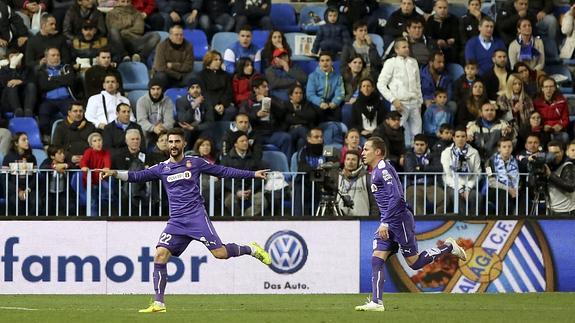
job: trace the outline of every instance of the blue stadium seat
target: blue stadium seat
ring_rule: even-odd
[[[281,152],[277,151],[263,151],[262,156],[263,161],[267,162],[268,165],[272,171],[289,172],[287,157]]]
[[[37,166],[41,165],[48,157],[46,151],[43,149],[38,149],[34,148],[36,149],[32,149],[32,152],[35,158],[36,158]]]
[[[169,32],[163,31],[155,31],[160,37],[160,42],[168,38],[169,36]]]
[[[372,41],[376,47],[377,50],[380,57],[382,57],[384,53],[384,43],[383,39],[380,35],[371,33],[369,35],[372,40]]]
[[[218,121],[214,122],[210,128],[205,130],[201,135],[210,138],[213,142],[218,150],[222,150],[222,138],[226,132],[230,127],[231,121]]]
[[[270,15],[271,20],[274,27],[275,28],[283,32],[283,33],[300,31],[300,28],[297,23],[296,18],[296,12],[294,8],[291,4],[283,3],[272,3]]]
[[[183,34],[184,32],[184,38],[193,45],[194,54],[195,60],[202,60],[208,50],[208,44],[207,37],[203,30],[197,29],[184,29]]]
[[[335,72],[339,74],[341,72],[340,69],[341,65],[341,61],[338,59],[337,59],[333,61],[333,67]]]
[[[449,3],[448,6],[448,12],[456,16],[457,17],[461,17],[466,14],[467,10],[467,8],[466,4],[460,3]]]
[[[554,78],[557,81],[562,75],[564,80],[557,83],[561,92],[565,94],[573,94],[573,87],[572,89],[573,82],[571,73],[568,67],[563,65],[546,65],[544,68],[545,73]]]
[[[212,37],[211,46],[212,50],[216,50],[222,55],[222,59],[225,51],[225,50],[231,46],[232,44],[238,40],[238,34],[234,32],[218,32]]]
[[[60,120],[56,120],[53,124],[51,130],[51,134],[50,136],[51,140],[50,140],[52,144],[54,136],[56,128],[57,128],[58,124],[59,124],[65,119],[58,119]]]
[[[118,65],[118,70],[121,75],[123,83],[123,87],[125,91],[138,90],[148,90],[149,74],[146,65],[140,62],[125,62]]]
[[[495,1],[491,2],[483,2],[481,6],[481,12],[489,16],[495,20],[496,19],[497,11],[497,7]]]
[[[300,13],[300,19],[299,23],[300,27],[303,32],[315,34],[319,30],[319,26],[315,24],[310,24],[312,21],[312,14],[313,18],[318,17],[323,21],[324,19],[324,14],[327,7],[324,5],[309,5],[303,7]]]
[[[82,180],[82,172],[74,172],[70,180],[70,187],[71,185],[73,191],[77,194],[78,201],[80,206],[86,206],[87,196],[86,198],[87,193]]]
[[[280,151],[280,150],[276,145],[272,144],[264,144],[262,148],[263,151]]]
[[[186,95],[187,91],[187,88],[171,88],[167,90],[166,89],[165,95],[171,99],[175,106],[176,103],[176,100],[180,97]]]
[[[388,20],[392,13],[400,8],[398,4],[388,4],[387,3],[380,5],[380,7],[373,13],[373,17],[378,17],[376,18]]]
[[[307,74],[309,75],[311,73],[317,68],[318,64],[319,63],[315,60],[310,60],[308,61],[293,61],[293,65],[298,67]]]
[[[456,63],[449,63],[446,68],[449,75],[453,82],[456,80],[464,74],[464,68],[460,65]]]
[[[341,114],[342,112],[342,122],[349,128],[351,128],[352,120],[352,112],[353,108],[352,104],[344,104],[342,107]]]
[[[269,31],[267,30],[253,30],[252,33],[252,43],[261,49],[264,47],[266,41],[269,36]]]
[[[193,69],[193,73],[195,74],[199,74],[199,72],[203,70],[203,61],[194,61]]]
[[[43,145],[41,139],[40,131],[37,123],[35,118],[29,117],[16,117],[11,119],[10,119],[8,127],[12,134],[14,134],[17,132],[25,132],[28,136],[29,144],[31,148],[43,149]]]
[[[292,53],[295,52],[296,48],[295,37],[299,35],[299,36],[303,36],[307,35],[307,34],[299,32],[292,32],[288,33],[283,34],[286,38],[286,40],[292,51]],[[294,61],[310,61],[315,59],[313,58],[308,56],[300,55],[292,55],[291,60]]]
[[[290,164],[290,171],[293,172],[297,172],[298,170],[298,164],[299,152],[295,152],[291,157]]]
[[[130,103],[131,109],[135,116],[136,118],[136,107],[138,99],[143,96],[149,93],[148,92],[147,90],[132,90],[134,91],[130,91],[127,93],[127,97]]]

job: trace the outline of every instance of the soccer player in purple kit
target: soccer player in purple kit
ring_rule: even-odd
[[[366,141],[363,148],[362,157],[365,164],[371,166],[371,189],[380,211],[380,224],[375,234],[373,242],[372,267],[372,297],[366,304],[354,307],[358,311],[385,311],[382,298],[384,283],[384,271],[385,261],[400,250],[407,263],[414,271],[434,261],[441,255],[451,253],[466,261],[465,251],[451,238],[446,239],[446,243],[436,248],[431,248],[419,253],[415,233],[414,217],[412,211],[405,200],[401,183],[395,170],[389,161],[385,160],[386,152],[386,145],[382,138],[372,137]]]
[[[225,167],[209,163],[202,158],[184,156],[183,152],[186,145],[184,130],[177,128],[168,131],[168,143],[170,158],[147,169],[139,171],[122,171],[110,170],[102,171],[102,178],[115,177],[123,181],[134,182],[143,182],[160,179],[167,192],[169,203],[170,217],[164,230],[161,234],[155,250],[153,278],[155,294],[155,300],[148,308],[140,310],[141,313],[149,313],[166,312],[166,307],[164,303],[164,293],[167,281],[167,263],[171,255],[178,257],[193,239],[202,242],[217,259],[224,259],[246,255],[251,255],[267,265],[271,264],[271,259],[268,253],[254,241],[248,245],[238,245],[234,243],[223,244],[216,232],[205,210],[203,198],[200,194],[199,180],[200,172],[218,177],[231,178],[252,178],[265,179],[268,170],[249,171]]]

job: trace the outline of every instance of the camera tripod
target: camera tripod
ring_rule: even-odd
[[[322,217],[326,215],[329,216],[343,216],[343,213],[339,207],[338,203],[336,199],[336,195],[333,195],[322,193],[319,205],[315,213],[315,217],[320,216]]]
[[[532,201],[531,208],[529,212],[529,216],[538,215],[539,206],[541,199],[542,196],[545,202],[545,206],[547,209],[549,205],[548,202],[549,201],[546,189],[546,187],[538,186],[534,188],[534,195]]]

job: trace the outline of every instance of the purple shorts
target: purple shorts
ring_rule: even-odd
[[[161,234],[156,247],[163,247],[169,250],[172,255],[177,257],[183,253],[192,240],[196,240],[201,242],[210,250],[218,249],[223,246],[222,242],[209,219],[206,216],[204,221],[195,222],[193,226],[185,229],[177,228],[170,224],[169,223]]]
[[[389,251],[394,254],[401,250],[402,256],[407,257],[418,255],[418,248],[415,233],[415,229],[413,217],[411,214],[406,214],[399,223],[394,223],[389,225],[389,239],[385,240],[381,239],[376,233],[373,242],[373,250],[384,251]]]

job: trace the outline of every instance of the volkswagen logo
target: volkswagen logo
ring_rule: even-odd
[[[274,233],[267,241],[264,248],[269,252],[272,260],[270,267],[274,272],[281,274],[292,274],[298,271],[303,267],[307,260],[308,252],[307,246],[304,240],[300,235],[293,231],[287,230]]]

